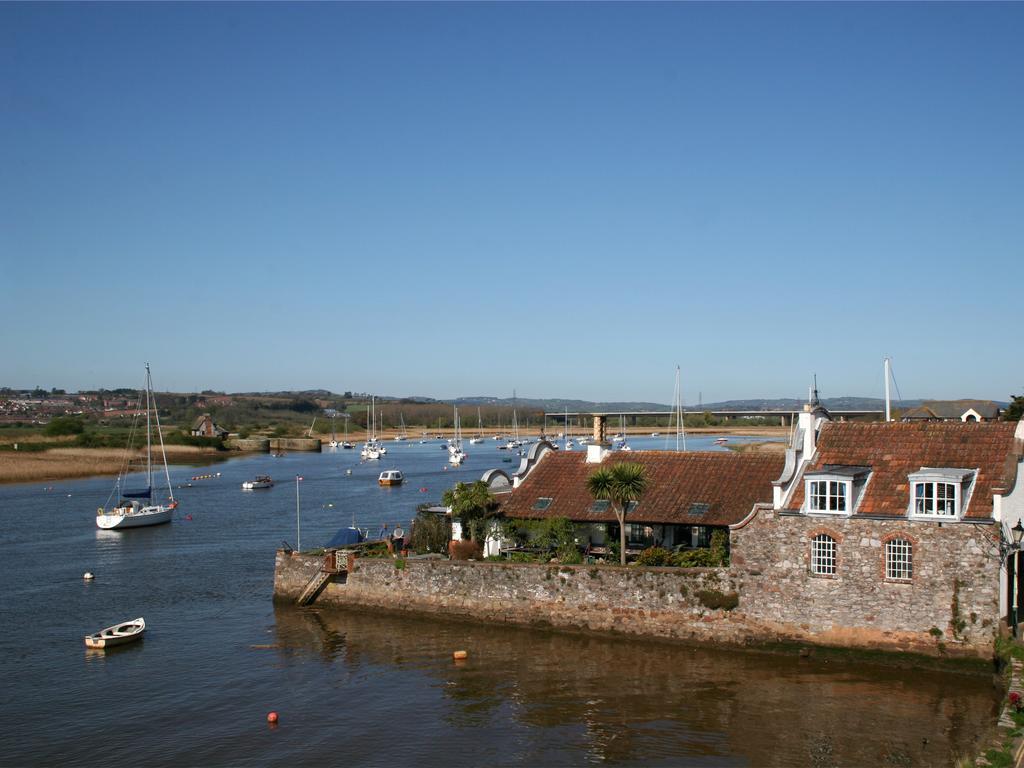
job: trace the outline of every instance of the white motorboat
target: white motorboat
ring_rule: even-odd
[[[274,485],[272,478],[266,475],[259,475],[253,480],[243,482],[241,486],[243,490],[252,490],[270,488]]]
[[[102,529],[118,529],[156,525],[170,522],[177,503],[174,499],[164,447],[158,412],[153,394],[150,368],[147,362],[144,392],[140,393],[129,438],[124,466],[108,499],[108,503],[116,495],[119,500],[113,508],[99,507],[96,513],[96,526]],[[132,472],[131,458],[133,449],[132,440],[143,411],[146,419],[146,444],[145,489],[121,490]],[[152,444],[152,423],[155,419],[168,493],[168,503],[153,503],[153,480],[154,474]],[[141,410],[145,397],[145,411]]]
[[[84,637],[85,645],[90,648],[105,648],[128,643],[142,638],[146,628],[144,618],[139,618],[108,627],[98,632]]]
[[[401,485],[404,481],[404,477],[400,470],[387,470],[380,473],[378,480],[379,486],[394,486]]]

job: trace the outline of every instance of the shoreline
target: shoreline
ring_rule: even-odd
[[[124,450],[114,448],[86,448],[69,446],[65,448],[52,448],[42,451],[0,451],[0,484],[50,482],[118,475],[124,461]],[[244,456],[259,455],[249,452],[189,446],[167,446],[166,451],[168,463],[201,466]],[[756,437],[786,437],[790,429],[783,427],[700,427],[687,430],[687,434],[715,434]],[[636,437],[650,435],[650,429],[633,427],[626,430],[626,434]],[[430,439],[439,434],[449,438],[455,431],[450,428],[426,431]],[[379,436],[381,440],[391,440],[401,432],[396,429],[382,431]],[[409,442],[419,441],[423,429],[407,432]],[[365,442],[366,433],[347,436],[354,443]],[[488,440],[495,433],[486,431],[482,435]],[[331,438],[329,434],[317,436],[325,442]],[[531,430],[526,436],[533,438],[539,434]],[[140,458],[145,454],[140,450],[134,455]],[[556,439],[552,433],[548,439]],[[751,450],[760,450],[752,445]]]
[[[118,475],[124,463],[125,450],[108,448],[72,448],[68,447],[35,452],[0,451],[0,484],[52,482]],[[236,451],[221,451],[211,448],[200,448],[189,446],[176,446],[166,451],[168,463],[198,466],[207,465],[231,458],[252,455]],[[142,458],[146,454],[140,450],[135,453],[133,458]]]

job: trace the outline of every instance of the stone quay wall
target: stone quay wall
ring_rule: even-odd
[[[623,568],[611,566],[504,563],[436,560],[366,558],[353,560],[346,578],[328,583],[315,604],[412,611],[515,624],[643,635],[688,641],[742,644],[748,641],[746,626],[729,607],[737,601],[737,585],[728,568]],[[294,600],[318,570],[323,557],[277,551],[274,599]]]
[[[995,524],[948,524],[900,519],[887,520],[781,514],[768,508],[760,508],[750,521],[730,531],[731,564],[741,583],[741,604],[744,616],[778,638],[832,645],[869,647],[940,654],[990,656],[999,627],[999,558]],[[896,537],[912,543],[912,578],[903,582],[885,578],[885,542]],[[835,576],[811,575],[809,564],[811,540],[823,532],[837,541],[837,565]]]
[[[442,614],[487,621],[630,634],[723,645],[765,646],[793,643],[919,653],[941,657],[991,657],[999,629],[999,554],[992,538],[995,525],[925,523],[905,520],[874,520],[780,515],[767,507],[731,532],[732,564],[729,568],[654,568],[351,557],[347,573],[326,584],[316,604]],[[324,557],[277,551],[274,599],[294,601],[319,570]],[[896,536],[913,542],[912,577],[906,581],[886,580],[884,558],[885,542]],[[811,539],[822,531],[837,540],[837,571],[834,577],[811,575],[809,565]]]
[[[266,453],[270,451],[270,438],[233,438],[224,442],[229,449],[247,452],[261,452]]]
[[[276,451],[297,451],[322,452],[322,441],[318,438],[271,438],[269,441],[269,449]]]

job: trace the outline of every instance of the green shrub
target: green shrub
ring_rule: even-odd
[[[414,520],[408,541],[408,546],[418,554],[433,553],[445,553],[451,538],[451,525],[447,517],[434,513],[419,512]]]
[[[185,445],[199,447],[209,447],[224,450],[225,447],[222,439],[218,437],[195,436],[181,431],[168,433],[164,437],[164,441],[165,445]]]
[[[557,557],[560,563],[567,564],[581,564],[583,561],[583,557],[578,548],[573,543],[573,545],[561,548],[557,552]]]
[[[728,534],[725,530],[717,529],[712,532],[710,544],[710,552],[715,566],[724,566],[729,564]]]
[[[710,550],[706,549],[694,549],[692,550],[685,550],[672,554],[670,564],[677,567],[712,567],[719,564]]]
[[[540,561],[537,556],[531,553],[523,552],[511,552],[508,559],[510,562],[523,563],[535,563]]]
[[[672,553],[665,549],[660,547],[651,547],[643,550],[634,563],[639,566],[665,566],[672,565]]]
[[[82,419],[70,416],[56,416],[44,428],[43,433],[48,436],[77,435],[84,433],[85,426]]]

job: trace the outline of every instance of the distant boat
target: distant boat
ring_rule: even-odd
[[[122,490],[122,483],[126,483],[131,470],[131,440],[127,447],[124,468],[118,477],[110,498],[117,494],[119,498],[117,505],[109,511],[103,507],[97,508],[96,525],[102,529],[117,529],[157,525],[170,522],[177,503],[174,499],[160,427],[159,416],[153,392],[150,368],[147,362],[144,392],[140,394],[134,417],[132,435],[142,414],[142,401],[145,396],[146,438],[146,450],[145,489]],[[169,499],[167,504],[153,504],[153,482],[152,421],[156,423]]]
[[[719,437],[721,438],[717,438],[714,442],[715,445],[723,445],[727,443],[728,442],[728,438],[724,437]]]
[[[85,645],[90,648],[104,648],[128,643],[142,638],[146,628],[144,618],[139,618],[106,628],[98,632],[84,637]]]
[[[253,480],[243,482],[241,486],[242,490],[252,490],[269,488],[273,487],[274,483],[270,476],[266,475],[259,475]]]
[[[404,477],[400,470],[387,470],[380,473],[378,480],[379,486],[394,486],[401,485],[404,481]]]
[[[392,439],[395,441],[406,441],[408,438],[407,429],[404,420],[404,413],[400,412],[400,433]]]

